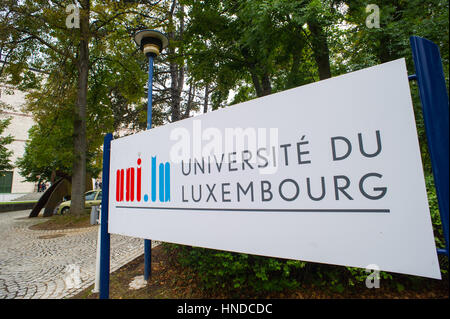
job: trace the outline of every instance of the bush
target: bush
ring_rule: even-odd
[[[435,187],[433,175],[430,174],[425,177],[426,186],[429,205],[432,222],[434,235],[437,248],[445,248],[445,240],[444,238],[442,224],[440,216],[437,197]]]
[[[293,289],[299,287],[299,283],[296,279],[296,275],[300,269],[304,268],[307,263],[300,261],[279,259],[238,253],[234,253],[209,249],[170,244],[164,243],[165,248],[176,252],[178,261],[182,266],[186,266],[199,275],[202,282],[205,288],[210,289],[220,288],[226,290],[231,290],[241,288],[251,289],[256,292],[271,291],[280,291],[286,289]]]

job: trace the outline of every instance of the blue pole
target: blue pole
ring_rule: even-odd
[[[101,216],[100,237],[101,235],[100,250],[100,299],[108,299],[109,297],[110,265],[110,235],[108,232],[109,187],[110,161],[110,157],[111,141],[113,137],[111,133],[107,133],[104,138],[103,155],[102,189]]]
[[[152,88],[153,68],[153,57],[150,53],[149,57],[149,61],[148,78],[148,94],[147,113],[147,130],[151,129],[152,123]]]
[[[147,115],[147,130],[151,129],[152,123],[152,89],[153,67],[153,61],[154,57],[151,53],[149,56],[148,85],[148,92]],[[147,280],[151,277],[151,240],[145,239],[144,242],[144,279]],[[154,191],[152,188],[152,192]]]
[[[435,183],[439,209],[442,223],[446,246],[445,250],[439,248],[437,252],[449,256],[449,103],[444,74],[438,46],[429,40],[420,37],[412,36],[410,40],[416,73],[416,75],[422,107],[424,121],[433,174]]]

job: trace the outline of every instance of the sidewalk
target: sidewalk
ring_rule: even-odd
[[[30,230],[29,226],[42,222],[42,218],[28,218],[29,210],[23,211],[0,213],[0,299],[30,299],[59,299],[72,296],[93,284],[95,279],[95,263],[97,242],[98,226],[75,229],[46,231],[42,230]],[[144,253],[144,243],[142,239],[111,234],[111,273]]]

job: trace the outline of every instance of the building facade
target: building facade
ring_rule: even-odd
[[[31,115],[24,113],[22,109],[25,102],[26,93],[0,84],[0,101],[9,106],[9,108],[5,110],[0,110],[0,119],[12,118],[10,124],[3,133],[3,135],[9,135],[13,136],[13,142],[6,147],[13,152],[11,159],[11,162],[15,165],[16,160],[24,155],[25,145],[28,139],[28,130],[33,126],[34,122]],[[16,194],[21,194],[35,192],[37,191],[37,185],[34,183],[28,182],[20,175],[17,166],[11,171],[6,173],[6,175],[0,178],[0,194],[7,194],[11,193]]]

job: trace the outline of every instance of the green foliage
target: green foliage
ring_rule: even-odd
[[[383,0],[375,2],[380,8],[380,28],[367,28],[365,22],[368,13],[364,10],[369,2],[362,0],[354,0],[350,1],[343,1],[347,6],[345,17],[348,27],[346,31],[341,34],[343,40],[340,45],[336,47],[335,55],[337,64],[341,64],[340,69],[343,73],[405,57],[410,74],[414,73],[409,37],[414,35],[424,37],[436,43],[440,48],[444,68],[444,72],[448,82],[449,26],[448,22],[449,16],[449,1],[437,0],[411,0],[407,1],[399,0]]]
[[[321,16],[320,23],[326,26],[325,19],[329,25],[337,17],[329,13],[328,2],[312,1],[266,1],[262,0],[248,1],[210,1],[202,2],[186,0],[182,2],[189,6],[189,16],[191,20],[185,35],[186,47],[189,68],[195,80],[201,80],[207,83],[216,83],[218,91],[215,96],[217,108],[219,104],[218,98],[225,98],[229,90],[234,89],[239,91],[237,101],[242,101],[242,97],[260,96],[312,82],[316,79],[317,68],[312,57],[309,31],[305,27],[306,22],[313,16]],[[250,95],[243,91],[249,84],[256,94]]]
[[[51,180],[52,171],[57,171],[59,176],[71,176],[72,155],[71,140],[71,133],[73,129],[71,123],[65,123],[65,126],[60,126],[62,123],[55,122],[55,127],[43,127],[39,125],[34,125],[29,131],[29,135],[30,141],[26,144],[25,149],[24,156],[18,159],[16,163],[20,170],[21,174],[28,181],[35,182],[39,180]]]
[[[350,276],[348,276],[348,284],[349,286],[353,286],[364,283],[371,272],[366,271],[365,269],[353,267],[345,267],[348,272]],[[384,282],[387,280],[392,280],[393,278],[392,274],[382,271],[381,270],[376,278],[377,279]]]
[[[269,291],[280,291],[286,289],[291,289],[299,287],[300,283],[295,280],[295,274],[305,266],[305,262],[272,258],[213,250],[201,248],[194,248],[186,246],[164,244],[167,249],[174,250],[178,253],[178,261],[184,266],[188,266],[194,271],[200,274],[202,282],[206,288],[211,289],[218,288],[228,290],[239,288],[249,288],[256,292]]]
[[[438,202],[436,192],[433,175],[432,174],[425,176],[425,180],[427,191],[428,200],[430,211],[433,228],[434,235],[437,248],[445,248],[445,242],[440,214],[439,211]]]
[[[64,8],[71,1],[63,1],[59,7],[47,1],[17,3],[11,2],[5,3],[5,8],[0,9],[0,56],[9,63],[1,65],[2,82],[6,82],[28,93],[25,110],[31,114],[36,124],[30,131],[24,155],[17,163],[23,176],[29,181],[35,181],[43,178],[49,180],[52,172],[70,179],[74,174],[73,169],[75,137],[74,125],[76,125],[78,80],[78,48],[80,41],[80,30],[66,28],[65,22],[67,15]],[[144,89],[147,77],[145,65],[142,65],[142,56],[131,39],[130,31],[136,27],[131,13],[136,3],[121,4],[109,1],[105,2],[91,1],[90,8],[91,16],[89,54],[89,71],[86,116],[86,145],[87,171],[94,177],[101,171],[101,148],[104,134],[108,132],[115,132],[124,127],[135,129],[145,126],[145,120],[141,120],[141,114],[145,112],[141,101],[145,96]],[[42,70],[39,74],[30,69]]]

